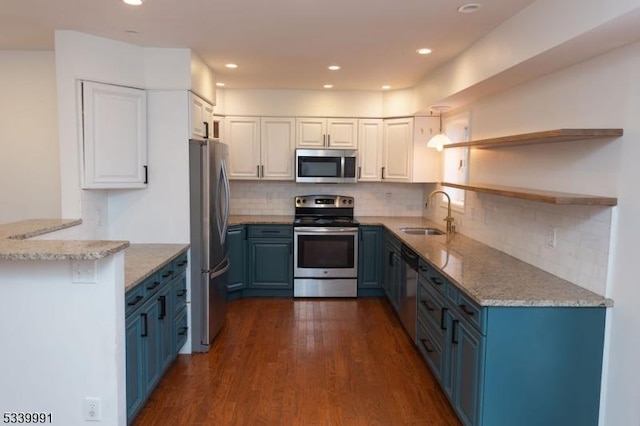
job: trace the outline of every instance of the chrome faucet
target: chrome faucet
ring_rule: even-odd
[[[451,213],[451,200],[449,195],[445,191],[439,190],[435,190],[429,194],[425,208],[429,208],[429,202],[434,195],[438,193],[443,194],[447,199],[447,215],[444,220],[446,223],[446,230],[447,240],[450,240],[455,232],[455,226],[453,225],[454,219]]]

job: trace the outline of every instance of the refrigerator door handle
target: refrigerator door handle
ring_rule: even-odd
[[[227,169],[227,160],[223,158],[221,164],[222,176],[222,180],[225,186],[225,194],[226,198],[225,203],[225,215],[223,235],[220,240],[224,243],[226,239],[230,214],[230,186]]]
[[[228,271],[231,265],[228,257],[225,257],[225,258],[221,263],[219,267],[209,273],[209,278],[212,279],[217,278],[217,277],[222,275]]]
[[[201,162],[202,172],[200,177],[202,188],[202,213],[201,222],[202,230],[206,232],[203,233],[202,249],[203,259],[202,271],[208,271],[213,265],[210,264],[210,239],[209,230],[211,225],[210,222],[210,205],[209,201],[210,193],[210,184],[207,173],[205,172],[209,167],[209,147],[207,143],[201,143]]]
[[[221,164],[221,169],[217,184],[215,197],[216,207],[215,205],[216,217],[216,225],[221,244],[224,244],[226,235],[226,231],[225,226],[223,219],[223,212],[221,212],[222,205],[221,201],[222,187],[224,184],[224,159]],[[225,208],[225,215],[226,213],[226,206]]]

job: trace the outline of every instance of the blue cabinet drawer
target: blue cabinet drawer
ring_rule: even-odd
[[[447,309],[445,305],[444,301],[437,291],[430,288],[429,284],[420,277],[418,289],[418,319],[423,322],[426,327],[428,327],[432,335],[437,339],[440,344],[444,343],[445,325],[445,314]]]
[[[419,350],[423,357],[438,380],[441,381],[444,360],[443,353],[443,346],[437,343],[437,340],[433,338],[428,329],[421,321],[418,321],[417,338],[416,342]]]
[[[183,253],[177,257],[172,261],[173,269],[176,273],[186,268],[188,264],[188,255],[186,251],[185,253]]]
[[[478,305],[462,292],[459,292],[457,302],[457,306],[462,318],[466,319],[469,323],[475,327],[483,334],[485,333],[487,313],[487,309]]]
[[[173,309],[174,313],[177,313],[185,307],[186,305],[187,296],[186,279],[184,271],[176,277],[172,283],[172,288],[171,293]]]
[[[170,262],[170,263],[162,267],[157,273],[158,278],[162,284],[172,279],[176,272],[173,262]]]
[[[259,226],[249,226],[249,238],[258,238],[265,237],[263,238],[286,237],[293,237],[293,230],[292,226],[286,225],[263,225]]]
[[[421,260],[419,264],[419,273],[422,278],[427,282],[435,289],[442,294],[446,294],[447,284],[447,280],[433,267],[427,263]]]
[[[125,299],[125,317],[129,315],[138,308],[143,305],[145,298],[145,287],[142,285],[138,285],[126,292]]]

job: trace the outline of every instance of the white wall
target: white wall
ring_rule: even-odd
[[[57,116],[56,111],[56,90],[54,53],[46,51],[0,51],[0,149],[2,153],[0,159],[0,223],[36,218],[60,217],[60,178]]]
[[[637,284],[638,242],[640,238],[640,194],[638,190],[640,146],[637,142],[640,135],[640,80],[640,42],[638,42],[468,105],[473,114],[472,139],[565,127],[622,127],[625,136],[614,140],[596,141],[472,151],[470,166],[470,180],[479,182],[618,197],[618,208],[549,206],[505,199],[501,197],[472,195],[466,214],[461,217],[463,233],[470,232],[472,237],[499,240],[518,240],[511,212],[516,211],[520,218],[532,216],[528,226],[532,226],[540,212],[545,212],[565,230],[559,237],[576,238],[575,253],[564,252],[557,247],[559,259],[576,258],[579,251],[589,247],[582,235],[568,232],[575,227],[588,236],[590,227],[599,238],[611,226],[611,251],[602,240],[596,243],[597,250],[609,252],[607,281],[597,289],[614,299],[615,306],[609,311],[603,386],[602,426],[640,425],[640,365],[640,339],[636,338],[640,325],[640,314],[635,305],[640,296],[640,288]],[[524,244],[535,242],[520,234]],[[574,226],[566,217],[574,214]],[[601,270],[591,272],[600,279]],[[432,214],[442,215],[437,208]],[[473,213],[470,207],[481,209]]]
[[[0,412],[37,412],[52,413],[52,425],[65,426],[85,425],[84,406],[86,396],[101,398],[102,425],[126,425],[125,381],[124,294],[124,253],[120,252],[96,262],[97,278],[96,283],[72,283],[72,261],[0,261],[0,334],[3,340],[3,349],[0,353],[0,374],[3,384],[0,388]]]

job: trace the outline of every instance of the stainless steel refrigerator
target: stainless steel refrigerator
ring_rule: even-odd
[[[223,325],[226,312],[226,298],[229,263],[226,238],[229,215],[230,192],[227,169],[228,150],[226,145],[216,140],[189,140],[190,165],[191,286],[192,352],[206,352]]]

